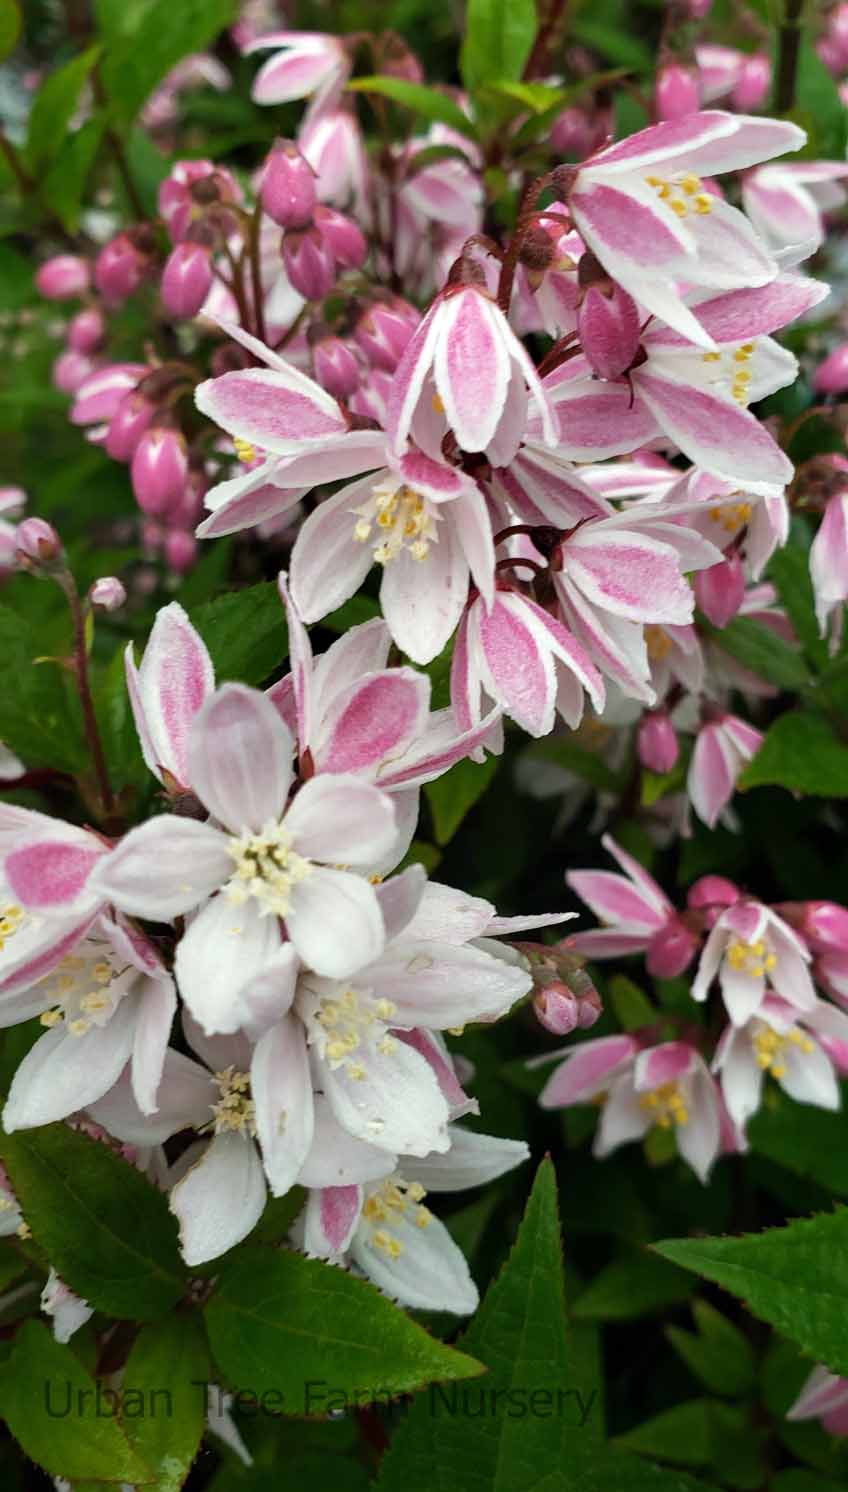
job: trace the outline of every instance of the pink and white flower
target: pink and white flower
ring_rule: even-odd
[[[763,734],[737,716],[724,713],[702,725],[697,735],[687,775],[687,792],[695,812],[712,829],[730,802],[738,780],[748,762],[755,756],[763,741]]]
[[[190,728],[197,713],[215,689],[214,669],[206,647],[180,604],[174,601],[158,611],[140,666],[135,665],[133,643],[128,644],[125,654],[127,688],[145,763],[161,783],[186,789],[188,785],[188,744]]]
[[[826,634],[830,617],[848,598],[848,490],[836,493],[829,498],[820,524],[810,549],[809,564],[815,597],[815,608],[821,636]]]
[[[788,1420],[801,1422],[814,1419],[820,1420],[823,1427],[829,1434],[841,1437],[848,1436],[848,1379],[831,1373],[823,1365],[816,1365],[806,1380],[801,1391],[786,1415]]]
[[[804,161],[799,163],[783,162],[761,166],[746,175],[741,186],[744,206],[756,229],[768,243],[778,249],[795,245],[804,245],[807,253],[813,253],[825,237],[825,214],[842,206],[846,200],[846,188],[841,184],[848,175],[848,164],[832,161]]]
[[[838,1050],[848,1054],[848,1014],[821,1000],[800,1015],[797,1009],[781,999],[767,995],[753,1017],[743,1026],[729,1025],[718,1043],[712,1069],[719,1073],[724,1101],[731,1117],[740,1132],[761,1106],[763,1081],[771,1075],[794,1100],[834,1111],[840,1108],[841,1098],[837,1075],[843,1069],[832,1060],[827,1044],[836,1042]]]
[[[577,172],[567,200],[576,229],[610,275],[644,307],[690,341],[707,348],[713,346],[710,332],[684,303],[679,286],[701,286],[724,290],[765,285],[777,276],[777,263],[742,213],[704,188],[704,178],[742,169],[805,144],[806,134],[791,123],[717,111],[705,111],[653,125],[594,154]]]
[[[811,955],[803,942],[777,913],[759,902],[741,899],[725,909],[717,919],[706,941],[692,987],[692,998],[699,1002],[706,1001],[713,980],[718,978],[723,1000],[733,1025],[742,1028],[760,1011],[767,997],[775,995],[795,1012],[806,1014],[817,1009],[817,999],[809,970]]]
[[[272,703],[260,692],[230,683],[211,695],[195,717],[188,737],[187,760],[191,787],[220,826],[171,815],[158,816],[130,832],[100,866],[98,890],[120,908],[157,921],[197,911],[178,946],[175,973],[185,1003],[207,1031],[235,1032],[244,1018],[244,990],[283,950],[283,931],[305,962],[325,975],[342,977],[380,952],[386,934],[376,894],[365,875],[338,866],[369,867],[392,851],[398,830],[392,801],[370,784],[348,774],[325,774],[305,784],[291,803],[293,739]]]
[[[273,105],[307,97],[311,99],[309,116],[327,107],[340,95],[350,71],[350,59],[339,38],[327,34],[290,31],[278,31],[259,36],[244,48],[245,54],[273,50],[274,55],[263,64],[253,83],[252,96],[255,102],[264,105]]]
[[[638,861],[619,846],[608,833],[600,841],[626,874],[587,870],[567,872],[566,882],[589,906],[604,925],[600,928],[572,934],[568,945],[590,958],[611,958],[634,953],[646,953],[648,972],[663,979],[678,976],[690,963],[698,948],[698,938],[676,911],[659,886]]]

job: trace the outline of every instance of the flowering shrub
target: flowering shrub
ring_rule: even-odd
[[[845,280],[848,7],[625,0],[468,0],[465,6],[215,0],[70,0],[63,6],[0,0],[3,215],[0,579],[0,1464],[10,1487],[270,1489],[290,1480],[365,1489],[834,1492],[848,1471],[848,1174],[842,1101],[848,1070],[848,651],[848,353]]]

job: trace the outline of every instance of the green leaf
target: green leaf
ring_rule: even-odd
[[[209,1372],[208,1354],[201,1319],[197,1314],[175,1313],[154,1324],[142,1328],[132,1348],[122,1383],[122,1421],[129,1443],[156,1476],[151,1492],[179,1492],[198,1452],[205,1429]]]
[[[381,1395],[398,1396],[431,1383],[475,1376],[482,1368],[471,1358],[439,1343],[369,1284],[341,1270],[293,1252],[251,1247],[241,1249],[224,1269],[205,1313],[213,1356],[230,1385],[264,1396],[269,1406],[294,1415],[325,1415],[330,1395],[359,1396],[359,1403]]]
[[[793,520],[789,543],[776,551],[769,562],[768,577],[776,586],[781,602],[808,657],[819,667],[827,663],[828,656],[827,641],[820,637],[814,609],[814,595],[809,570],[810,531],[803,519],[797,517]]]
[[[771,1089],[766,1096],[767,1100],[750,1123],[748,1132],[752,1150],[787,1168],[805,1179],[814,1181],[840,1197],[848,1198],[848,1151],[844,1144],[844,1116],[810,1105],[797,1103],[779,1090]]]
[[[93,682],[94,703],[109,776],[113,788],[119,789],[129,782],[145,779],[146,772],[130,706],[125,677],[124,646],[120,645],[108,666],[96,673]]]
[[[460,67],[464,86],[474,94],[491,81],[517,81],[521,79],[536,36],[537,18],[534,0],[468,0],[466,11],[466,30],[460,56]]]
[[[792,1221],[788,1226],[736,1237],[666,1240],[653,1247],[663,1257],[714,1282],[743,1299],[749,1309],[835,1373],[848,1376],[848,1316],[843,1308],[848,1290],[848,1210],[840,1208],[833,1213]]]
[[[6,59],[16,46],[20,34],[22,21],[20,8],[17,0],[0,0],[0,62]]]
[[[497,770],[499,758],[489,755],[483,763],[476,763],[467,758],[458,762],[439,778],[425,785],[425,794],[432,814],[437,845],[443,846],[450,842],[466,815],[485,792]]]
[[[108,7],[110,25],[114,27],[115,35],[104,60],[102,78],[116,121],[124,126],[129,125],[148,97],[169,71],[186,55],[205,50],[234,18],[235,5],[232,0],[152,0],[149,4],[133,6],[133,15],[127,27],[114,17],[114,6]]]
[[[624,25],[611,25],[603,20],[597,20],[585,13],[578,16],[570,32],[575,39],[615,64],[644,73],[649,73],[653,70],[654,58],[649,47]]]
[[[44,651],[42,640],[28,619],[5,606],[0,606],[0,738],[30,766],[48,767],[73,773],[87,766],[88,758],[82,735],[80,711],[71,694],[70,679],[54,661],[34,662]],[[48,582],[32,581],[33,586]]]
[[[622,1448],[650,1457],[692,1467],[707,1466],[711,1459],[711,1431],[709,1413],[709,1401],[705,1399],[694,1399],[665,1410],[618,1438],[618,1443]]]
[[[572,1313],[575,1320],[600,1321],[620,1321],[633,1319],[687,1299],[692,1292],[691,1282],[683,1270],[669,1266],[648,1252],[632,1250],[603,1268],[574,1302]]]
[[[26,1321],[16,1333],[10,1357],[0,1370],[3,1415],[10,1430],[27,1455],[52,1475],[73,1479],[139,1483],[149,1481],[149,1469],[129,1443],[115,1417],[117,1397],[101,1387],[99,1401],[96,1397],[98,1387],[70,1347],[57,1344],[46,1326],[38,1320]]]
[[[235,680],[257,686],[266,681],[287,655],[288,643],[285,617],[277,586],[272,582],[265,582],[237,591],[229,592],[190,610],[190,618],[209,650],[215,669],[217,681]]]
[[[668,1339],[695,1376],[712,1392],[733,1397],[745,1394],[751,1390],[755,1375],[755,1359],[750,1343],[740,1330],[721,1313],[705,1301],[695,1300],[691,1306],[698,1333],[692,1333],[671,1325],[665,1330]]]
[[[6,243],[0,243],[0,311],[17,310],[33,297],[34,289],[32,264],[26,257]]]
[[[772,630],[750,618],[737,617],[721,630],[704,625],[704,629],[715,643],[756,675],[781,688],[798,691],[809,682],[809,673],[803,659],[796,649],[775,634]]]
[[[29,119],[26,147],[26,157],[29,168],[37,173],[55,158],[66,137],[70,121],[77,108],[83,88],[100,57],[101,49],[98,45],[91,47],[48,76],[35,97]]]
[[[373,75],[357,78],[348,84],[348,90],[380,95],[400,104],[429,120],[444,123],[466,135],[474,137],[474,126],[468,117],[450,96],[436,89],[390,76]]]
[[[792,711],[780,717],[769,729],[760,749],[742,773],[737,786],[742,790],[763,785],[778,785],[793,791],[821,797],[848,797],[848,747],[839,740],[829,722],[822,716],[808,712]]]
[[[812,147],[815,158],[844,159],[846,151],[846,111],[835,80],[817,54],[811,38],[803,34],[799,53],[796,83],[796,97],[799,111],[810,119],[813,127],[808,149]]]
[[[0,1136],[0,1154],[31,1232],[65,1282],[91,1305],[116,1316],[144,1321],[154,1319],[170,1309],[185,1290],[186,1275],[177,1251],[177,1226],[164,1194],[136,1169],[107,1146],[60,1123]]]
[[[95,116],[84,124],[68,138],[53,160],[41,184],[40,195],[43,202],[52,209],[68,232],[74,233],[78,228],[86,185],[103,137],[105,122],[102,116]]]
[[[652,1025],[657,1021],[658,1012],[640,987],[625,975],[614,975],[609,982],[609,995],[618,1026],[627,1032],[636,1031],[643,1027]]]
[[[486,93],[490,92],[514,102],[533,115],[540,115],[552,110],[561,110],[569,96],[569,90],[555,87],[539,82],[528,83],[509,80],[486,81],[484,86]]]

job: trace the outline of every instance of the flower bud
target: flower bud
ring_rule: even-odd
[[[368,252],[367,241],[357,224],[344,214],[330,207],[320,205],[315,209],[314,223],[331,252],[337,264],[346,269],[360,269],[364,263]]]
[[[329,394],[338,399],[347,400],[359,388],[360,370],[357,359],[349,345],[336,336],[327,334],[314,342],[311,349],[314,378]]]
[[[769,57],[762,53],[755,53],[745,58],[731,94],[731,101],[734,109],[745,112],[757,109],[765,103],[771,87],[771,63]]]
[[[703,20],[709,13],[712,6],[712,0],[686,0],[686,6],[689,16],[692,20]]]
[[[838,904],[826,901],[806,902],[802,919],[798,930],[815,952],[833,952],[848,953],[848,910]]]
[[[40,266],[35,277],[36,288],[44,298],[58,301],[77,298],[87,291],[90,281],[90,269],[87,261],[79,256],[66,254],[53,257]]]
[[[533,1000],[533,1008],[537,1018],[542,1026],[554,1035],[568,1035],[579,1026],[579,1005],[577,997],[562,981],[555,981],[538,991]]]
[[[65,394],[75,394],[86,380],[95,370],[96,365],[91,358],[77,351],[69,350],[62,353],[53,363],[51,376],[55,387]]]
[[[744,570],[738,552],[734,551],[718,563],[697,573],[694,580],[694,591],[698,606],[713,625],[718,628],[724,628],[738,612],[745,595],[745,579]]]
[[[136,244],[127,232],[122,232],[103,247],[97,257],[94,273],[96,286],[105,299],[113,304],[117,304],[125,300],[139,287],[146,275],[150,262],[148,254],[144,252],[141,246]]]
[[[113,576],[99,577],[89,588],[88,597],[91,604],[107,611],[113,611],[124,605],[127,599],[125,587],[117,577]]]
[[[36,517],[31,517],[23,520],[17,527],[15,538],[16,544],[16,558],[21,568],[37,572],[42,569],[48,571],[64,564],[63,547],[57,531],[46,520]]]
[[[313,226],[305,230],[286,232],[282,247],[283,259],[287,275],[294,289],[308,301],[321,301],[332,289],[336,280],[336,264],[332,251],[317,228]]]
[[[654,110],[657,121],[675,120],[700,110],[700,91],[698,77],[695,70],[680,63],[670,62],[661,67],[657,76],[654,95]]]
[[[687,897],[687,906],[692,910],[710,914],[710,926],[724,909],[734,904],[740,899],[741,893],[738,887],[727,878],[716,875],[707,875],[698,879],[689,890]]]
[[[823,395],[840,395],[848,393],[848,342],[834,349],[817,368],[813,377],[814,386],[817,392]]]
[[[168,426],[152,426],[141,436],[132,458],[131,475],[133,490],[139,505],[145,513],[155,516],[165,513],[180,498],[188,476],[188,460],[185,440],[179,432]]]
[[[99,309],[92,307],[79,312],[71,321],[68,328],[67,341],[69,348],[78,353],[88,354],[96,350],[102,342],[105,334],[105,320]]]
[[[583,351],[594,372],[601,378],[612,379],[617,377],[632,365],[639,347],[640,337],[640,325],[637,307],[630,295],[615,283],[608,281],[606,285],[590,285],[586,288],[578,313],[578,331]]]
[[[184,530],[178,529],[172,529],[166,533],[164,545],[165,560],[170,569],[179,574],[184,573],[190,569],[195,562],[198,545],[194,535]]]
[[[213,277],[210,248],[206,244],[185,240],[176,245],[165,263],[160,288],[161,297],[166,310],[173,316],[181,319],[194,317],[201,309],[212,285]]]
[[[130,462],[142,436],[151,424],[155,414],[155,406],[141,394],[135,391],[124,395],[109,423],[105,441],[105,450],[115,461]]]
[[[78,389],[76,398],[70,413],[70,421],[76,425],[97,424],[111,419],[126,393],[135,388],[139,381],[148,371],[145,364],[110,364],[95,370]]]
[[[646,966],[649,974],[653,977],[665,979],[675,978],[685,970],[697,952],[699,940],[682,919],[674,915],[652,937],[646,951]]]
[[[317,202],[314,170],[292,141],[281,140],[276,142],[266,159],[262,171],[260,193],[263,210],[283,229],[304,229],[310,225]]]
[[[570,156],[576,159],[582,159],[591,153],[594,141],[592,126],[587,114],[583,110],[576,107],[570,107],[563,110],[557,117],[550,129],[550,146],[555,155]]]
[[[674,767],[679,757],[679,745],[674,727],[668,715],[664,710],[648,712],[643,715],[637,731],[637,753],[642,766],[653,772],[660,774],[669,773]]]
[[[372,366],[393,373],[419,321],[418,313],[404,301],[397,297],[389,302],[377,302],[367,308],[359,318],[354,329],[354,339]]]

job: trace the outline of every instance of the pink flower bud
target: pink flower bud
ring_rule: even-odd
[[[733,107],[741,112],[748,112],[763,106],[768,96],[771,85],[771,63],[769,57],[762,53],[755,53],[745,58],[731,94],[731,100]]]
[[[372,366],[393,373],[420,319],[415,310],[398,297],[389,302],[377,302],[367,308],[359,318],[354,329],[354,339]]]
[[[585,291],[578,315],[578,332],[584,353],[594,372],[601,378],[614,379],[631,366],[639,346],[640,326],[638,310],[631,296],[619,286],[609,281],[612,293],[607,293],[606,286],[590,285]]]
[[[694,591],[698,606],[714,627],[723,628],[736,616],[744,598],[745,590],[745,574],[738,552],[734,551],[719,563],[697,573],[694,580]]]
[[[848,343],[841,345],[832,351],[817,368],[813,377],[814,386],[817,392],[824,395],[839,395],[848,393]]]
[[[366,239],[357,224],[344,214],[330,207],[320,205],[315,209],[314,222],[332,253],[337,265],[347,269],[357,269],[362,267],[367,256],[368,248]]]
[[[149,427],[155,415],[155,406],[141,394],[134,392],[124,395],[109,423],[105,441],[105,449],[114,460],[125,462],[130,461],[142,436]]]
[[[142,283],[149,265],[149,257],[133,242],[128,233],[123,232],[106,244],[97,256],[94,273],[96,286],[105,299],[113,304],[119,304],[130,296]]]
[[[825,901],[806,903],[799,931],[812,949],[817,952],[833,952],[848,953],[848,910],[840,905]]]
[[[313,370],[316,381],[336,399],[347,400],[359,388],[360,370],[356,357],[350,347],[337,336],[326,335],[315,342],[311,349]]]
[[[167,426],[153,426],[144,433],[139,441],[132,458],[131,475],[133,490],[139,505],[145,513],[155,516],[162,515],[180,498],[188,476],[188,460],[185,440],[179,432]]]
[[[293,142],[281,140],[276,143],[267,157],[262,170],[260,193],[263,209],[283,229],[304,229],[311,223],[317,200],[314,170]]]
[[[675,978],[685,970],[697,951],[700,941],[680,918],[675,916],[653,935],[646,950],[646,966],[649,974],[653,977],[666,979]]]
[[[145,364],[109,364],[96,370],[77,391],[77,396],[70,413],[70,421],[76,425],[95,424],[110,420],[126,393],[135,387],[148,370]]]
[[[574,993],[562,981],[553,981],[535,995],[532,1003],[537,1019],[544,1028],[555,1035],[568,1035],[579,1026],[579,1002]]]
[[[205,244],[184,240],[173,249],[166,262],[161,281],[160,292],[164,306],[169,313],[178,318],[192,318],[199,312],[205,301],[212,285],[213,277],[210,248]]]
[[[283,241],[282,250],[285,269],[292,286],[308,301],[321,301],[332,289],[336,280],[336,265],[333,253],[317,228],[313,226],[305,230],[288,232]]]
[[[158,196],[159,212],[165,223],[172,242],[177,243],[183,239],[192,225],[203,213],[205,209],[221,203],[241,201],[240,188],[229,171],[207,159],[175,161],[168,178],[160,184]]]
[[[703,20],[709,13],[712,6],[712,0],[687,0],[686,7],[689,15],[692,20]]]
[[[195,562],[198,545],[194,535],[186,531],[178,529],[174,529],[167,532],[164,545],[165,559],[170,569],[179,574],[184,573],[190,569]]]
[[[113,611],[124,605],[126,601],[126,589],[116,576],[107,576],[96,579],[89,589],[88,598],[91,604],[99,607],[107,611]]]
[[[716,875],[707,875],[698,879],[689,890],[687,897],[687,906],[692,910],[709,914],[708,925],[711,925],[725,908],[735,904],[740,898],[742,894],[737,886],[727,878]]]
[[[105,330],[105,323],[103,315],[97,308],[92,307],[79,312],[70,322],[67,337],[68,347],[76,352],[86,354],[95,351],[103,341]]]
[[[90,281],[90,270],[87,261],[78,256],[66,254],[53,257],[41,265],[35,277],[35,284],[40,294],[46,299],[57,300],[75,299],[87,291]]]
[[[97,366],[91,358],[80,352],[69,350],[64,352],[54,361],[52,369],[52,380],[56,388],[67,394],[75,394]]]
[[[22,568],[35,569],[43,566],[49,567],[64,559],[63,547],[58,534],[51,524],[37,516],[22,520],[16,531],[16,557]]]
[[[571,156],[576,159],[583,159],[592,151],[594,137],[591,123],[586,113],[577,107],[569,107],[564,110],[553,123],[550,133],[551,148],[555,155]]]
[[[698,77],[695,70],[677,62],[671,62],[661,67],[656,78],[654,98],[654,111],[658,121],[676,120],[695,112],[700,108],[700,91]]]
[[[644,713],[637,731],[637,753],[642,766],[653,772],[661,774],[670,772],[676,764],[679,754],[679,745],[674,727],[666,711]]]

